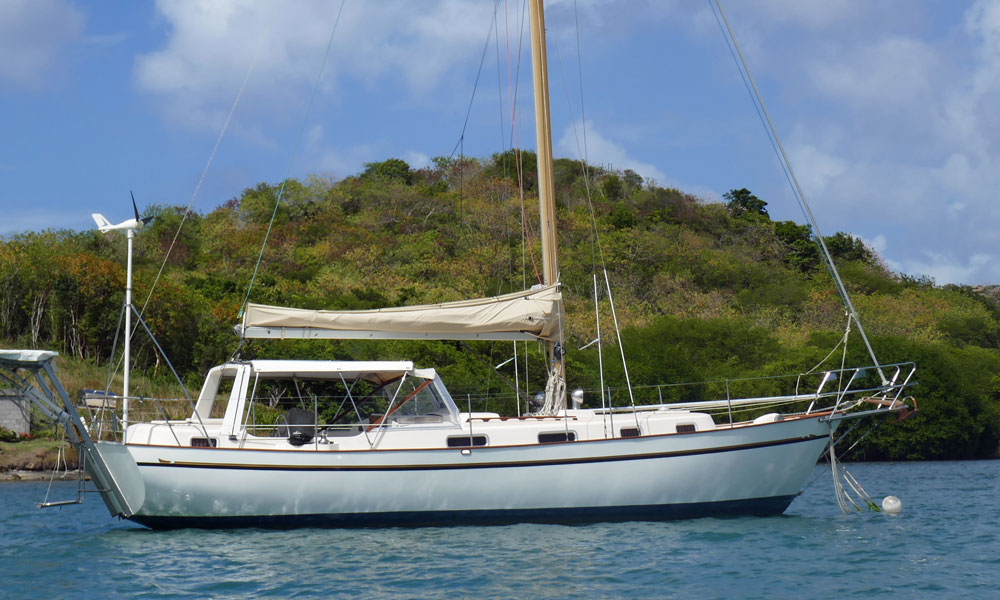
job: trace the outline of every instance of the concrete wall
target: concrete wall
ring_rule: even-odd
[[[30,402],[25,398],[14,394],[14,390],[0,389],[0,426],[17,433],[30,433]]]

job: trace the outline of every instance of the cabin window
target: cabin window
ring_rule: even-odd
[[[487,446],[487,438],[483,435],[474,435],[472,436],[466,435],[460,436],[451,436],[447,438],[447,446],[454,448],[459,447],[482,446]],[[471,445],[470,442],[470,436],[471,438]]]
[[[620,429],[620,436],[624,438],[639,437],[641,433],[639,428],[633,427],[628,428],[624,428]]]
[[[213,448],[217,447],[217,438],[206,438],[192,437],[190,443],[191,447],[200,448]]]
[[[687,433],[696,432],[696,425],[692,423],[686,424],[680,424],[676,425],[676,433]]]
[[[551,443],[572,441],[576,441],[576,435],[574,431],[555,432],[541,433],[538,436],[538,443]]]

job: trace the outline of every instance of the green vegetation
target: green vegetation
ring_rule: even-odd
[[[169,245],[175,245],[144,316],[167,356],[139,334],[133,345],[139,393],[181,396],[165,363],[168,356],[188,386],[196,390],[206,369],[227,359],[239,346],[233,332],[266,228],[275,219],[250,301],[308,308],[355,309],[445,301],[515,291],[535,282],[539,256],[534,154],[509,151],[484,160],[438,158],[433,168],[415,170],[399,158],[368,164],[362,174],[336,182],[316,178],[284,181],[282,203],[274,211],[281,183],[260,183],[208,213],[188,215],[183,233],[173,242],[184,209],[170,206],[149,206],[145,214],[158,217],[137,237],[135,299],[142,308]],[[693,382],[803,372],[821,362],[842,336],[846,317],[807,226],[770,220],[766,202],[744,188],[726,193],[726,204],[704,202],[680,191],[650,185],[632,171],[612,172],[562,158],[555,163],[562,276],[566,296],[569,386],[593,389],[599,385],[596,349],[575,350],[595,338],[591,275],[601,253],[594,242],[596,229],[606,259],[633,384]],[[871,249],[846,232],[825,238],[882,361],[916,360],[920,415],[896,427],[880,427],[857,446],[855,455],[869,459],[973,458],[997,456],[1000,435],[1000,304],[973,290],[890,273]],[[5,345],[56,349],[63,354],[60,369],[69,389],[103,387],[123,298],[125,235],[46,230],[12,235],[0,242],[0,337]],[[512,355],[511,343],[369,341],[285,342],[250,341],[239,349],[242,357],[403,358],[438,369],[460,404],[467,394],[510,393],[513,365],[492,369]],[[607,385],[625,385],[609,317],[603,316]],[[726,388],[717,383],[668,388],[671,398],[711,398]],[[530,343],[528,374],[532,390],[542,389],[543,362]],[[847,348],[849,365],[870,363],[860,341],[852,335]],[[512,412],[514,399],[485,403],[474,397],[475,408]],[[839,366],[839,351],[828,366]]]
[[[11,443],[0,441],[0,481],[20,478],[10,472],[19,470],[30,471],[66,469],[75,469],[78,465],[78,459],[76,451],[70,444],[54,439],[32,439]]]
[[[0,442],[7,443],[16,443],[25,439],[30,439],[30,436],[24,434],[20,435],[13,431],[0,426]]]

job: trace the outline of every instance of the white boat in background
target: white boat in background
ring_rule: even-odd
[[[796,375],[795,393],[785,396],[593,409],[568,408],[561,344],[563,315],[556,247],[544,32],[541,1],[531,0],[544,286],[504,296],[435,305],[364,311],[312,311],[250,304],[237,331],[245,338],[345,338],[539,340],[547,343],[549,372],[544,405],[537,414],[512,417],[495,413],[462,411],[434,370],[399,361],[236,360],[212,369],[183,419],[156,405],[161,414],[145,420],[123,420],[118,405],[105,399],[78,407],[56,378],[53,352],[0,350],[0,380],[17,388],[64,428],[111,514],[152,528],[430,525],[467,523],[568,522],[780,514],[792,502],[843,420],[911,410],[903,397],[915,369],[912,364],[879,365]],[[752,409],[759,417],[734,421],[733,413]],[[290,399],[295,408],[279,410]]]

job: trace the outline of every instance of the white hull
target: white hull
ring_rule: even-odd
[[[766,413],[749,422],[717,423],[709,414],[692,412],[678,405],[637,407],[629,412],[584,409],[566,410],[559,416],[501,417],[494,413],[460,413],[433,370],[414,370],[410,364],[306,361],[256,361],[226,364],[211,370],[191,418],[181,421],[149,421],[128,426],[124,442],[100,440],[105,422],[80,418],[74,404],[53,373],[52,353],[0,352],[0,365],[44,413],[62,423],[111,514],[154,528],[430,525],[474,523],[652,520],[706,516],[781,514],[796,497],[841,420],[885,413],[910,414],[910,408],[897,398],[910,381],[893,382],[848,404],[843,399],[849,388],[836,392],[835,407],[786,414]],[[345,424],[334,418],[321,425],[303,425],[292,410],[284,423],[256,424],[253,404],[258,381],[279,382],[291,375],[300,387],[321,376],[389,384],[379,388],[393,399],[405,392],[404,400],[388,404],[376,418]],[[223,417],[210,416],[222,376],[233,381]],[[15,379],[17,369],[27,369],[39,383],[43,370],[52,387],[36,394],[26,378]],[[723,401],[720,407],[745,406],[748,400]],[[761,406],[774,406],[776,397],[752,400]],[[355,397],[343,399],[357,412]]]
[[[122,515],[154,528],[188,526],[245,526],[437,524],[484,522],[661,519],[716,515],[780,514],[798,493],[828,441],[830,423],[811,416],[782,422],[693,433],[537,445],[415,450],[287,450],[209,449],[98,442],[101,454],[119,454],[124,447],[138,468],[115,461],[119,486],[132,489],[132,515]]]

